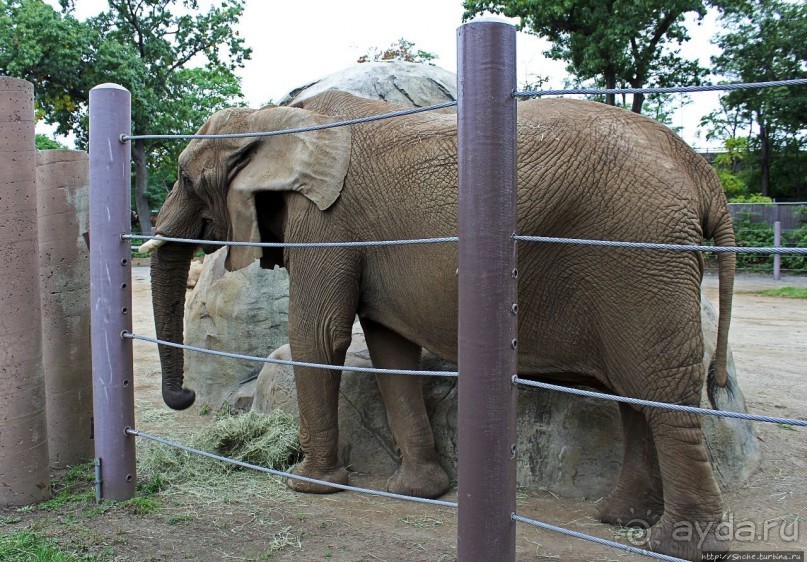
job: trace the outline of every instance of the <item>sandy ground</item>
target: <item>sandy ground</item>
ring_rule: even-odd
[[[296,495],[285,501],[259,495],[240,497],[238,488],[221,491],[227,501],[201,503],[190,497],[173,500],[150,515],[131,515],[124,511],[113,511],[81,521],[82,532],[92,537],[90,550],[109,547],[114,560],[166,560],[454,560],[456,556],[456,514],[453,510],[347,493],[325,496]],[[740,382],[750,412],[790,418],[807,418],[807,301],[759,295],[759,290],[785,286],[807,287],[807,278],[788,277],[777,283],[768,276],[740,275],[736,282],[731,341]],[[741,488],[725,494],[728,521],[734,521],[734,532],[744,529],[735,545],[736,550],[804,551],[807,545],[807,430],[761,423],[756,427],[763,459],[759,468]],[[135,391],[139,429],[153,433],[174,435],[210,422],[211,416],[203,416],[194,408],[177,414],[166,409],[159,398],[159,363],[154,345],[135,341]],[[544,492],[518,494],[518,514],[604,538],[627,542],[624,531],[598,522],[595,518],[596,499],[567,499]],[[636,560],[640,557],[520,524],[517,528],[517,559],[522,560],[558,560],[579,561]],[[134,267],[134,330],[141,335],[153,335],[147,267]],[[385,476],[352,475],[351,484],[381,488]],[[38,523],[61,542],[71,541],[71,531],[60,530],[58,513],[54,524]],[[705,293],[716,302],[716,278],[710,275],[704,280]],[[7,527],[14,529],[37,523],[16,514],[21,520]],[[748,531],[752,526],[759,536],[750,541]],[[443,498],[456,501],[455,490]]]

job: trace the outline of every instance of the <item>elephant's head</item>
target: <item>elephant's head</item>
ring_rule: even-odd
[[[157,217],[156,234],[163,237],[255,242],[284,240],[285,198],[280,192],[299,192],[323,211],[338,201],[350,158],[350,131],[346,128],[333,128],[288,135],[226,139],[194,139],[179,157],[179,177]],[[153,252],[151,264],[153,303],[157,338],[175,342],[182,342],[185,293],[189,266],[195,248],[189,244],[155,240],[146,244],[146,250]],[[231,108],[215,113],[200,130],[200,134],[223,134],[271,131],[304,127],[329,123],[333,119],[302,109],[270,106],[262,109]],[[173,409],[185,409],[193,403],[196,394],[183,388],[183,354],[181,349],[162,346],[160,350],[163,399]],[[261,257],[264,265],[282,264],[282,252],[251,247],[230,247],[227,262],[228,269],[241,269]],[[216,245],[202,246],[206,252],[216,249]]]

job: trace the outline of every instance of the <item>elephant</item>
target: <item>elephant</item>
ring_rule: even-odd
[[[422,113],[390,120],[261,138],[193,139],[179,156],[179,177],[158,215],[156,235],[221,242],[202,245],[204,251],[219,249],[222,241],[283,242],[340,242],[413,239],[456,236],[458,190],[457,127],[455,114]],[[719,345],[711,368],[704,370],[699,291],[705,263],[700,253],[526,243],[519,244],[518,372],[524,378],[555,381],[648,400],[699,406],[703,385],[724,386],[735,262],[733,253],[719,253]],[[697,245],[710,238],[718,246],[736,245],[722,186],[708,163],[665,126],[622,109],[582,100],[544,99],[518,103],[518,233],[524,235]],[[423,347],[448,361],[457,361],[457,247],[450,244],[386,247],[228,247],[227,267],[233,271],[259,260],[263,267],[286,266],[290,284],[288,338],[295,361],[342,366],[355,316],[359,317],[374,366],[385,369],[417,369]],[[696,559],[705,551],[727,550],[712,532],[686,540],[674,532],[682,522],[713,530],[722,517],[722,499],[705,448],[699,419],[695,414],[642,407],[620,407],[625,438],[624,461],[617,487],[598,504],[600,519],[612,523],[643,519],[651,522],[648,547],[667,554]],[[387,483],[389,492],[438,498],[451,484],[437,460],[419,377],[379,375],[377,380],[402,461]],[[304,457],[293,473],[334,483],[347,483],[348,473],[337,457],[337,403],[340,370],[294,367],[300,415],[299,438]],[[305,127],[394,111],[394,105],[330,90],[289,107],[231,108],[214,113],[200,129],[199,134],[238,133]],[[149,243],[155,321],[158,338],[181,343],[186,277],[195,246],[157,239]],[[182,350],[161,346],[163,400],[174,409],[188,408],[194,400],[194,391],[184,388]],[[288,479],[293,490],[317,493],[339,491],[325,485]]]

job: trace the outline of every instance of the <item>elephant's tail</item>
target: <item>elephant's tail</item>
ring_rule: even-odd
[[[736,254],[729,252],[719,252],[717,255],[718,265],[719,297],[718,302],[719,306],[716,349],[714,359],[707,376],[707,383],[722,388],[726,386],[728,378],[727,364],[728,360],[728,336],[731,319],[734,281],[736,265]],[[717,208],[713,210],[716,220],[707,222],[706,228],[704,233],[707,238],[713,238],[716,247],[735,247],[736,243],[733,227],[727,204],[721,189],[721,196]]]
[[[737,403],[735,396],[737,391],[736,382],[731,378],[727,376],[725,386],[719,386],[716,378],[716,355],[710,363],[707,376],[706,389],[707,398],[712,409],[717,410],[723,410],[730,409],[731,404]]]

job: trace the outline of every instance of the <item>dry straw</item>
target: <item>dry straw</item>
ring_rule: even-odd
[[[233,465],[205,458],[152,442],[138,441],[138,470],[142,481],[157,484],[165,496],[195,497],[207,502],[232,501],[238,498],[263,497],[268,496],[276,500],[289,499],[293,496],[286,489],[283,480],[261,473],[242,469]],[[234,415],[224,413],[217,416],[213,424],[187,439],[189,446],[252,464],[285,471],[301,459],[301,455],[297,438],[297,422],[293,417],[277,409],[268,415],[263,415],[252,412]]]

